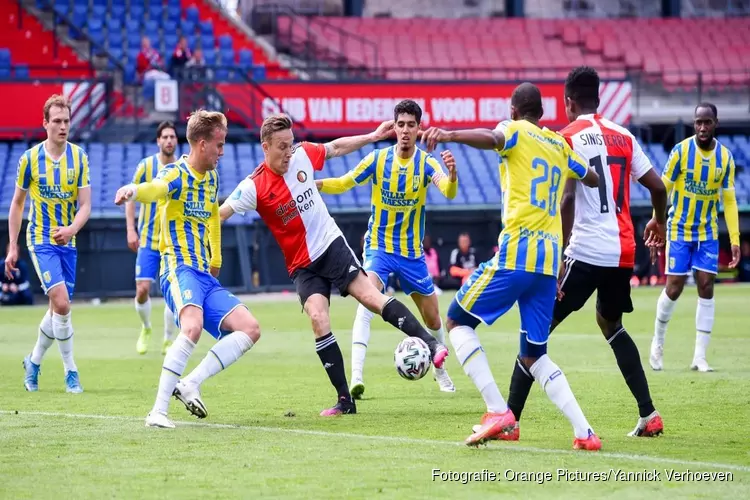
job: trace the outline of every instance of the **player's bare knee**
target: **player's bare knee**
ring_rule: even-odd
[[[683,290],[684,284],[680,282],[676,282],[670,283],[668,282],[665,288],[666,294],[670,300],[675,301],[679,298]]]
[[[150,282],[146,281],[138,281],[136,284],[136,300],[141,304],[145,303],[149,299],[150,286]]]
[[[325,335],[330,332],[330,321],[327,304],[325,297],[319,296],[312,296],[306,300],[304,308],[311,321],[312,326],[315,336],[318,337]]]
[[[248,313],[248,317],[245,321],[245,325],[242,330],[251,340],[254,344],[258,342],[261,336],[260,324],[252,315]]]
[[[54,313],[61,315],[67,315],[70,311],[70,300],[65,285],[59,285],[49,290],[48,294],[51,308]]]
[[[438,311],[430,311],[423,314],[423,319],[428,329],[435,330],[439,330],[441,326],[441,321]]]
[[[446,320],[446,327],[448,331],[450,331],[459,326],[461,326],[460,325],[449,317]]]

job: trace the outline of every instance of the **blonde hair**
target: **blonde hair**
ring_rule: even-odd
[[[59,107],[63,109],[67,109],[69,112],[69,114],[72,114],[72,108],[71,103],[69,99],[63,95],[58,94],[54,94],[48,98],[44,105],[43,110],[44,119],[49,121],[50,111],[52,107]]]
[[[286,130],[292,128],[292,121],[290,117],[284,114],[273,114],[265,118],[262,124],[260,134],[261,142],[269,141],[272,135],[276,132]]]
[[[228,127],[226,116],[220,112],[212,112],[201,109],[191,113],[188,120],[186,137],[189,143],[195,143],[201,140],[207,140],[211,139],[215,129],[219,129],[226,131]]]

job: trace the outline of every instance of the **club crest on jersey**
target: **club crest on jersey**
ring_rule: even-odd
[[[301,183],[305,183],[307,179],[307,175],[304,171],[300,170],[297,174],[297,180]]]
[[[67,171],[67,183],[70,184],[74,184],[75,180],[75,169],[73,168],[68,168]]]
[[[208,191],[210,202],[212,204],[216,202],[217,195],[216,188],[214,185],[209,185],[207,189]]]
[[[51,274],[49,271],[45,271],[43,274],[43,278],[46,283],[49,283],[51,280]]]
[[[184,290],[182,296],[183,294],[183,300],[187,301],[192,299],[192,291],[188,289],[189,290]]]
[[[718,182],[717,183],[721,180],[723,171],[722,167],[718,164],[714,171],[714,182]]]
[[[418,175],[414,175],[412,180],[413,180],[412,190],[414,191],[418,191],[420,187],[421,181],[421,177]]]

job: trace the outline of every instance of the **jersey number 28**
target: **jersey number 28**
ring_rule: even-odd
[[[532,180],[531,185],[530,201],[533,206],[546,211],[551,216],[555,216],[557,212],[559,186],[562,179],[562,172],[560,168],[553,165],[551,168],[548,163],[542,158],[535,158],[532,162],[532,169],[539,174]]]

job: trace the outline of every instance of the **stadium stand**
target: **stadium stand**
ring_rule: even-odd
[[[597,67],[604,78],[624,78],[628,72],[639,72],[669,88],[693,88],[701,77],[703,86],[718,89],[748,85],[750,77],[750,18],[706,19],[522,19],[467,18],[455,19],[431,19],[331,17],[315,18],[279,16],[278,31],[287,34],[294,45],[313,44],[322,55],[339,50],[351,66],[370,65],[373,74],[382,74],[391,79],[470,79],[564,78],[570,66],[585,64]],[[699,31],[706,43],[694,43],[692,34]],[[497,32],[512,43],[498,43]],[[367,43],[352,43],[358,36]],[[348,34],[346,45],[339,39]],[[370,45],[378,47],[374,57]],[[446,39],[445,34],[449,30],[451,37]],[[721,45],[722,51],[712,49]]]
[[[185,36],[191,49],[202,48],[206,67],[223,67],[216,72],[215,79],[222,80],[239,78],[240,73],[229,69],[244,71],[257,81],[269,78],[289,78],[289,72],[279,67],[278,63],[270,60],[262,48],[251,38],[226,19],[207,2],[176,0],[35,0],[35,7],[41,13],[53,11],[58,14],[58,22],[69,25],[68,34],[73,40],[82,40],[84,34],[101,48],[100,53],[110,59],[109,70],[114,68],[114,61],[121,61],[125,67],[124,82],[131,84],[137,82],[135,67],[143,36],[149,37],[153,47],[159,52],[164,63],[168,64],[180,36]]]
[[[18,4],[13,1],[2,1],[0,5],[0,80],[27,80],[33,78],[52,78],[56,77],[85,78],[93,75],[90,65],[77,57],[75,53],[67,46],[57,43],[53,34],[44,28],[36,18],[19,9]]]
[[[112,203],[117,188],[130,182],[135,166],[144,156],[154,153],[153,143],[124,144],[120,143],[91,143],[83,145],[88,152],[91,168],[91,180],[94,191],[92,202],[94,215],[102,216],[122,214],[121,210]],[[459,176],[461,187],[455,200],[447,200],[435,190],[428,190],[428,203],[434,207],[455,209],[459,207],[475,208],[484,205],[500,206],[501,198],[496,154],[491,151],[483,151],[456,144],[440,145],[438,152],[444,148],[450,149],[456,157],[460,171]],[[219,196],[228,196],[237,184],[263,160],[262,146],[257,143],[229,144],[225,145],[225,153],[220,163],[221,184]],[[18,159],[30,145],[24,142],[0,143],[0,212],[7,212],[14,191],[15,171]],[[750,204],[750,139],[745,136],[720,136],[719,140],[732,150],[738,165],[736,184],[738,204]],[[370,210],[370,190],[365,188],[356,188],[340,196],[324,196],[331,210]],[[320,177],[340,176],[352,168],[374,148],[388,146],[381,144],[366,147],[359,151],[342,158],[335,158],[328,161]],[[648,144],[643,147],[655,167],[660,170],[667,160],[668,153],[661,144]],[[634,205],[649,203],[649,192],[638,183],[633,183],[631,193]],[[186,145],[181,145],[182,149],[186,152]]]

